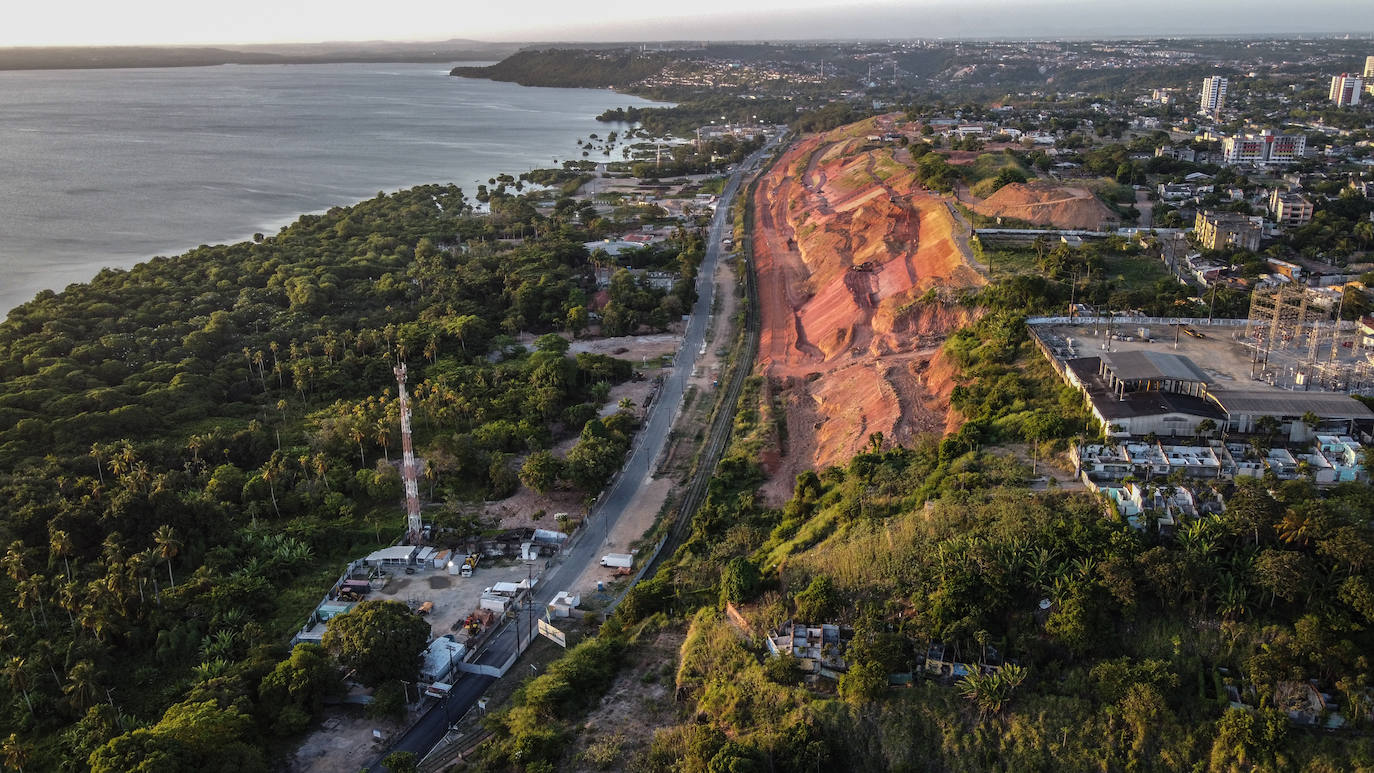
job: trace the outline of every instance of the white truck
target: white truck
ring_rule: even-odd
[[[483,590],[485,594],[492,594],[510,597],[517,596],[522,589],[522,584],[509,582],[497,582],[492,586]]]
[[[600,565],[604,567],[617,568],[623,568],[627,569],[632,567],[634,562],[634,558],[632,554],[611,553],[603,556],[600,560]]]

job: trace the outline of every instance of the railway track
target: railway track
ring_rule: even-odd
[[[682,499],[678,514],[663,545],[643,573],[643,577],[653,576],[667,558],[672,556],[685,540],[695,513],[704,501],[716,468],[730,439],[740,396],[746,380],[752,372],[758,351],[761,327],[757,279],[753,263],[752,240],[747,238],[744,242],[745,316],[744,341],[732,368],[708,430],[707,437]],[[766,165],[756,173],[754,178],[740,193],[746,209],[746,225],[752,221],[754,186],[767,170]],[[776,158],[782,155],[785,144],[779,147]]]

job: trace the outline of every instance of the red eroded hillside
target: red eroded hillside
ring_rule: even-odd
[[[869,122],[806,138],[793,145],[756,187],[754,246],[760,293],[762,324],[759,367],[771,390],[778,390],[788,413],[785,448],[766,460],[771,477],[769,496],[786,496],[796,472],[840,462],[865,447],[873,432],[900,443],[924,432],[942,432],[950,425],[949,394],[953,384],[947,369],[933,362],[946,335],[970,319],[970,310],[947,302],[955,290],[984,284],[968,247],[968,230],[942,198],[919,187],[907,151],[892,145],[878,145],[859,139],[876,128],[886,130],[893,119],[878,118],[879,127],[866,127]]]

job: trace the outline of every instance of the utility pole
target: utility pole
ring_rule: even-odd
[[[423,529],[418,493],[418,477],[412,444],[410,405],[406,385],[407,366],[403,363],[393,369],[397,378],[402,436],[403,455],[402,474],[405,489],[407,513],[407,532],[408,540],[412,545],[419,544]]]

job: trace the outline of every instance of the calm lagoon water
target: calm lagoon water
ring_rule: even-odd
[[[652,103],[605,90],[549,89],[451,77],[434,64],[342,64],[77,71],[0,72],[0,315],[39,292],[87,280],[104,266],[128,267],[151,256],[176,254],[199,244],[242,240],[259,231],[272,233],[298,216],[420,183],[456,183],[471,195],[480,180],[581,157],[574,140],[607,129],[593,117],[609,107]]]

